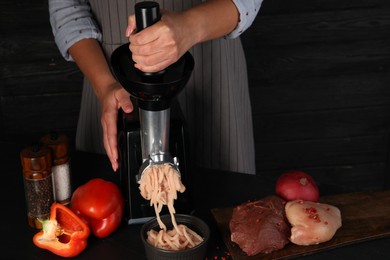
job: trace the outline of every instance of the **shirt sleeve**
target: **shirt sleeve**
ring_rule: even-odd
[[[238,10],[240,16],[239,21],[239,22],[234,30],[225,37],[231,39],[235,38],[239,36],[247,29],[251,26],[259,11],[263,0],[232,0]]]
[[[64,58],[69,61],[73,61],[73,59],[69,53],[68,50],[72,45],[81,40],[87,38],[94,38],[101,41],[102,35],[96,23],[93,19],[89,3],[85,0],[48,0],[50,21],[55,42]]]

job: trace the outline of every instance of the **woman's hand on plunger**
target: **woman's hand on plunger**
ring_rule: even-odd
[[[169,12],[165,10],[161,10],[161,20],[146,28],[140,32],[136,33],[135,15],[128,16],[128,26],[126,30],[126,35],[129,39],[130,43],[130,49],[135,66],[139,69],[145,72],[156,72],[164,69],[175,62],[193,46],[199,43],[221,37],[231,32],[236,26],[239,20],[239,13],[233,1],[221,0],[209,0],[181,12]]]
[[[160,21],[149,27],[137,33],[136,29],[135,16],[133,15],[129,16],[128,21],[128,26],[126,31],[126,35],[129,39],[130,43],[130,50],[132,53],[132,58],[135,63],[135,67],[145,72],[156,72],[164,69],[178,60],[190,48],[195,44],[196,37],[187,35],[191,31],[186,24],[188,21],[187,16],[183,13],[177,13],[162,11],[162,16]]]

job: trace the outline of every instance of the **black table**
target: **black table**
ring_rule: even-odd
[[[63,259],[46,250],[37,248],[32,242],[33,235],[38,231],[29,227],[27,222],[22,172],[19,156],[20,151],[27,144],[18,142],[4,142],[0,143],[0,171],[2,178],[0,192],[3,202],[1,218],[2,222],[2,241],[0,245],[0,259]],[[218,229],[210,211],[211,208],[229,207],[250,199],[259,198],[273,193],[274,183],[261,177],[237,173],[215,171],[204,169],[195,169],[193,175],[195,206],[195,214],[203,219],[209,224],[212,234],[207,256],[207,259],[231,259],[227,250],[222,240]],[[90,235],[88,242],[88,246],[76,259],[108,259],[112,260],[123,259],[145,259],[144,250],[140,237],[140,231],[141,225],[128,225],[124,223],[113,234],[106,238],[100,239]],[[73,187],[77,187],[93,177],[100,177],[115,181],[119,176],[111,170],[109,162],[105,155],[101,155],[79,152],[73,152],[71,159],[71,166],[73,178]],[[305,259],[328,259],[332,257],[336,259],[384,259],[390,257],[390,238],[384,238],[335,249],[306,256]]]

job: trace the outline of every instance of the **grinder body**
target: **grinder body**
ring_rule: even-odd
[[[182,153],[180,161],[187,159],[185,153],[185,134],[184,125],[181,117],[176,117],[175,130],[179,133],[171,133],[171,110],[172,102],[188,81],[194,66],[192,55],[188,52],[176,62],[162,71],[153,73],[145,73],[135,69],[128,43],[116,49],[111,56],[111,62],[114,73],[121,84],[135,99],[135,103],[138,108],[138,119],[133,114],[127,115],[122,112],[118,121],[120,156],[120,170],[122,187],[127,205],[126,217],[129,224],[143,222],[156,215],[148,202],[139,195],[138,179],[145,169],[154,164],[168,163],[178,171],[187,190],[184,195],[180,194],[175,206],[178,212],[187,213],[190,207],[189,176],[188,168],[184,173],[178,158],[171,156],[171,152]],[[137,27],[137,32],[157,22],[160,18],[159,6],[156,2],[144,1],[136,4],[135,8]],[[170,141],[170,136],[175,136],[173,142]],[[180,108],[175,106],[179,113]],[[150,207],[144,207],[145,203]]]

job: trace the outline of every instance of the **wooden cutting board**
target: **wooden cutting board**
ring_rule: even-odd
[[[375,239],[387,236],[390,236],[390,190],[378,192],[363,192],[329,196],[320,198],[320,203],[327,203],[336,206],[340,209],[342,216],[342,226],[330,241],[316,245],[306,246],[300,246],[290,243],[280,250],[267,254],[259,254],[255,256],[249,257],[230,239],[229,223],[232,213],[232,208],[220,208],[212,209],[212,213],[217,223],[223,237],[224,241],[234,260],[275,259],[284,259],[293,258],[347,245]]]

